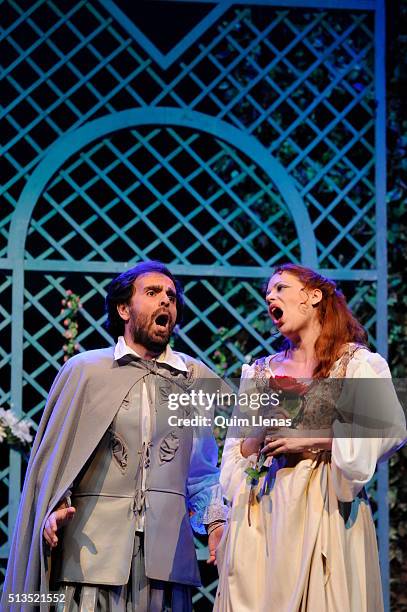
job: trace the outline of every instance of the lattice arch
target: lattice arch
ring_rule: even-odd
[[[62,355],[61,347],[57,345],[55,354],[45,353],[42,338],[46,336],[49,345],[52,332],[57,340],[62,330],[63,313],[57,317],[46,309],[64,290],[60,279],[38,272],[53,267],[68,273],[78,268],[90,272],[102,266],[107,273],[141,259],[156,258],[174,266],[186,277],[191,276],[191,266],[199,264],[204,277],[220,266],[266,266],[265,276],[274,264],[285,259],[316,261],[315,243],[307,211],[287,173],[255,140],[229,125],[195,113],[180,113],[175,109],[154,109],[150,112],[136,110],[107,116],[84,126],[55,145],[38,167],[24,189],[10,231],[10,251],[17,259],[14,274],[19,277],[23,268],[27,269],[23,296],[15,291],[14,300],[22,299],[25,316],[22,373],[30,392],[23,403],[31,418],[43,410],[49,382],[45,374],[48,368],[57,369]],[[269,341],[252,328],[254,320],[262,314],[261,295],[246,283],[237,281],[225,292],[221,282],[203,278],[187,282],[186,299],[194,316],[180,332],[188,349],[216,368],[213,356],[222,343],[217,336],[220,326],[225,327],[221,313],[226,307],[233,322],[227,334],[232,338],[243,323],[236,304],[245,289],[257,305],[243,326],[255,341],[254,354],[271,349]],[[102,297],[107,278],[86,276],[81,285],[88,326],[77,339],[82,347],[110,341],[101,324],[102,314],[96,319],[88,307],[98,294]],[[234,359],[225,374],[236,372],[236,364],[248,358],[237,345],[231,344]],[[246,197],[244,201],[234,192],[234,186],[243,184]]]
[[[138,248],[136,234],[131,241],[126,233],[134,228],[135,222],[126,224],[124,229],[115,222],[112,212],[119,203],[128,207],[135,216],[148,222],[148,215],[160,207],[171,212],[173,223],[179,222],[183,229],[192,233],[195,242],[204,243],[208,238],[203,231],[191,227],[190,220],[205,209],[212,228],[210,238],[222,229],[236,242],[242,243],[244,254],[242,261],[230,262],[231,252],[223,253],[207,245],[213,259],[209,264],[240,265],[272,266],[283,256],[302,260],[316,267],[317,259],[315,238],[307,208],[299,195],[294,182],[281,164],[254,138],[226,123],[200,113],[180,111],[172,108],[157,108],[121,112],[93,121],[58,141],[33,174],[23,191],[10,229],[9,254],[23,253],[27,227],[40,195],[54,174],[59,173],[47,188],[45,199],[54,212],[41,210],[41,219],[28,230],[27,259],[64,259],[68,261],[78,259],[77,251],[64,253],[63,245],[74,235],[68,234],[56,245],[51,233],[43,228],[55,215],[60,215],[94,250],[84,254],[79,259],[111,261],[113,256],[95,243],[89,228],[93,221],[77,222],[66,210],[79,197],[90,206],[98,217],[102,218],[119,239],[130,248],[129,255],[150,257],[153,247]],[[285,236],[280,237],[274,226],[283,214],[288,214],[296,228],[297,237],[284,244]],[[242,215],[253,220],[254,233],[247,236],[238,235],[232,221]],[[255,253],[263,251],[254,241],[262,232],[280,253],[270,251],[269,256]],[[118,129],[155,126],[145,132],[130,131],[132,138],[105,139]],[[110,192],[103,207],[90,192],[99,181]],[[171,258],[175,255],[175,262],[186,265],[197,262],[188,261],[188,254],[194,251],[194,245],[184,254],[171,245]],[[165,243],[174,235],[173,227],[165,235],[155,222],[149,222],[149,229]],[[140,186],[147,188],[152,196],[144,209],[136,204],[141,197],[136,190]],[[215,183],[212,197],[202,193],[202,181]],[[233,192],[236,185],[242,190],[242,182],[248,198],[244,201]],[[268,213],[274,206],[277,216],[265,219],[258,202]],[[200,141],[203,130],[212,138],[212,150],[207,151],[209,141]],[[183,196],[193,201],[193,211],[188,211],[188,203],[183,207]],[[80,159],[74,159],[67,168],[63,167],[65,162],[79,151]],[[49,243],[47,248],[38,243],[39,237]],[[189,132],[177,133],[176,127],[187,128]],[[164,139],[158,126],[167,127]],[[85,178],[84,166],[88,166],[90,178]],[[63,201],[55,201],[54,192],[63,197]],[[179,198],[181,191],[181,201],[173,204],[171,199]],[[73,192],[66,196],[66,186]],[[101,229],[93,229],[97,237]],[[126,217],[126,212],[121,208],[120,213]]]

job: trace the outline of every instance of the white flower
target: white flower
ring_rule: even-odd
[[[32,441],[33,438],[30,432],[31,427],[33,426],[33,422],[29,419],[19,419],[12,410],[6,410],[0,407],[0,443],[8,435],[7,430],[14,436],[24,443],[28,443]]]
[[[31,442],[33,438],[30,432],[30,428],[31,422],[26,419],[17,423],[10,428],[14,436],[21,440],[23,442]]]
[[[12,410],[6,410],[2,408],[0,408],[0,421],[1,421],[3,425],[7,426],[11,429],[18,421],[18,417],[14,414]]]

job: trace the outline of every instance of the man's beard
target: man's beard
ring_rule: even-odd
[[[139,313],[132,321],[131,333],[134,343],[139,344],[146,348],[149,352],[160,354],[165,348],[169,342],[174,325],[174,324],[170,318],[165,333],[153,334],[153,328],[155,325],[155,320],[158,313],[153,313],[152,317]]]

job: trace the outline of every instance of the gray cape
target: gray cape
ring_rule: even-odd
[[[52,386],[33,446],[30,457],[8,562],[7,572],[2,595],[2,609],[14,611],[32,609],[32,605],[17,603],[13,605],[8,603],[8,593],[48,593],[51,553],[42,536],[46,520],[87,461],[111,423],[121,404],[132,386],[145,375],[145,371],[137,368],[134,360],[122,365],[114,360],[112,347],[79,354],[67,361],[58,374]],[[186,355],[179,353],[186,365],[194,365],[198,377],[215,377],[214,373],[202,363]],[[44,604],[41,609],[49,609],[49,605]]]

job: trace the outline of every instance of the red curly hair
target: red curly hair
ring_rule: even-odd
[[[321,325],[321,333],[315,344],[315,351],[317,363],[313,373],[313,378],[323,378],[328,377],[334,363],[342,355],[344,344],[352,342],[367,347],[367,332],[354,316],[348,306],[344,295],[336,286],[335,282],[306,267],[290,263],[277,266],[273,274],[285,272],[291,274],[304,284],[304,289],[320,289],[322,293],[322,298],[318,305],[319,321]],[[292,346],[288,339],[286,349]]]

